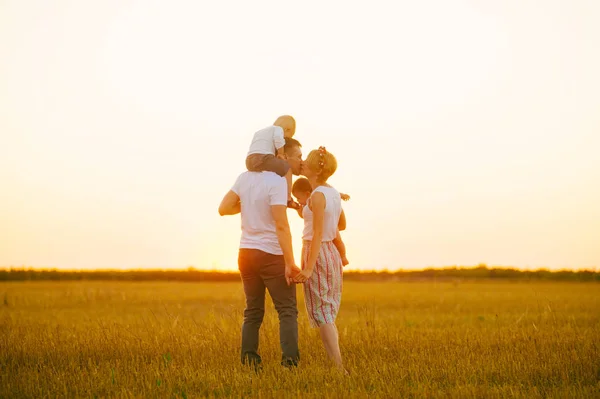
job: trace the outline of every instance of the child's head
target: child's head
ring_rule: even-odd
[[[309,178],[315,176],[322,182],[326,182],[328,178],[334,174],[337,168],[337,161],[334,155],[329,152],[323,147],[319,147],[319,149],[311,151],[304,163],[304,175]]]
[[[277,118],[273,125],[278,126],[282,128],[284,133],[284,137],[290,138],[294,136],[296,127],[295,119],[291,116],[287,115],[284,115]]]
[[[292,193],[299,203],[303,206],[305,206],[312,192],[312,188],[310,183],[307,178],[298,178],[294,183],[292,187]]]

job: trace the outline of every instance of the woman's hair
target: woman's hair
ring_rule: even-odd
[[[310,183],[308,179],[303,177],[302,178],[298,178],[294,183],[292,187],[292,193],[299,193],[312,192],[312,188]]]
[[[304,164],[313,171],[317,172],[319,177],[324,181],[334,174],[337,168],[337,161],[334,155],[329,152],[323,147],[319,147],[319,150],[314,150],[309,153],[307,158]]]

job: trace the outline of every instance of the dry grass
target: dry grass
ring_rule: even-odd
[[[346,282],[338,323],[342,352],[352,376],[346,378],[330,368],[316,331],[309,329],[303,305],[300,306],[300,329],[301,367],[292,371],[279,367],[277,315],[269,302],[260,342],[265,369],[257,375],[239,365],[239,345],[243,306],[241,283],[211,283],[42,282],[38,283],[0,283],[0,397],[280,397],[285,396],[330,397],[600,397],[600,285],[593,283],[370,283]]]

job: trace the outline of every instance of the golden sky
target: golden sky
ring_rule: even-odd
[[[352,269],[412,268],[483,263],[526,268],[585,268],[600,266],[600,4],[594,0],[533,1],[529,0],[317,1],[0,1],[0,265],[69,268],[236,268],[240,217],[219,218],[217,208],[222,197],[244,169],[244,160],[253,132],[272,123],[279,114],[293,114],[305,154],[322,144],[338,157],[339,169],[330,182],[353,199],[345,205],[349,229],[343,233]],[[289,212],[297,255],[301,244],[301,220]]]

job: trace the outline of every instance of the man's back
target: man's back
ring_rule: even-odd
[[[240,248],[256,249],[279,256],[283,253],[279,244],[275,223],[270,206],[279,205],[287,206],[287,185],[285,179],[272,172],[245,172],[240,175],[232,188],[233,192],[239,196],[241,204],[242,235],[240,242]]]
[[[242,235],[238,259],[238,265],[246,299],[242,329],[241,360],[243,364],[259,366],[262,360],[258,353],[259,341],[259,330],[263,320],[265,309],[265,295],[268,290],[278,314],[280,326],[280,342],[282,353],[282,366],[296,366],[299,358],[298,339],[296,288],[291,282],[294,275],[300,272],[294,261],[291,236],[287,216],[287,184],[285,179],[272,172],[245,172],[240,175],[231,189],[223,198],[219,206],[219,215],[236,215],[241,212],[242,224]],[[299,155],[297,161],[296,167],[301,165],[301,160]]]

